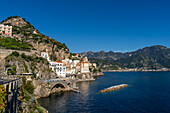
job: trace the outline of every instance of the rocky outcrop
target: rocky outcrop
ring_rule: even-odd
[[[99,71],[95,73],[92,73],[92,76],[96,77],[99,76],[103,76],[105,74],[103,72],[99,72]]]
[[[42,82],[37,80],[33,80],[33,84],[35,89],[34,90],[34,94],[36,99],[38,99],[42,97],[48,97],[50,95],[51,91],[50,87],[52,87],[46,82]]]
[[[4,24],[9,24],[9,23],[13,26],[17,26],[22,27],[28,24],[25,20],[26,19],[23,19],[18,16],[13,16],[15,17],[9,17],[1,22]]]

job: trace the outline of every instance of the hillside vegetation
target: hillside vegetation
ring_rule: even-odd
[[[8,37],[4,38],[0,37],[0,47],[3,48],[15,50],[19,50],[30,51],[32,49],[34,49],[32,45],[29,43],[25,42],[15,39]]]

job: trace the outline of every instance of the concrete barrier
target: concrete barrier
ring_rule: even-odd
[[[100,91],[98,92],[102,93],[114,91],[125,87],[130,86],[127,84],[120,84],[122,85],[118,85],[110,87]]]

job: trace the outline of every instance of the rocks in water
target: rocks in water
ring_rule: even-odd
[[[120,84],[122,85],[118,85],[110,87],[100,91],[98,92],[102,93],[114,91],[125,87],[130,86],[127,84]]]

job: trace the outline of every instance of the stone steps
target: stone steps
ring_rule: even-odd
[[[1,56],[0,61],[0,74],[4,72],[5,70],[5,58],[2,58]]]

